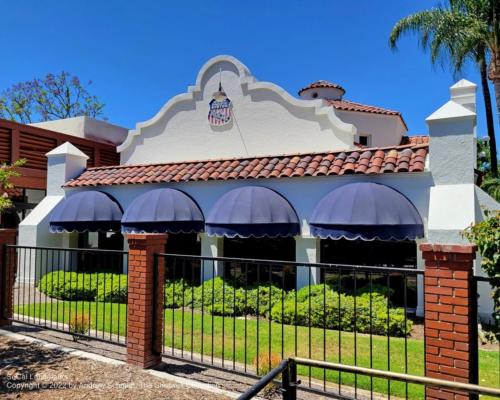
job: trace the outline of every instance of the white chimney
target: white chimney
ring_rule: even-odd
[[[451,100],[465,107],[471,111],[476,113],[476,95],[477,85],[467,80],[463,79],[450,87]]]
[[[426,119],[429,127],[429,168],[431,175],[432,184],[430,188],[429,207],[427,230],[427,240],[432,243],[460,243],[466,240],[461,233],[468,226],[475,221],[476,211],[474,175],[474,171],[476,164],[476,121],[475,104],[475,97],[476,85],[466,81],[461,81],[455,85],[451,87],[451,99]]]
[[[426,119],[429,129],[429,168],[436,184],[447,184],[474,183],[474,170],[476,166],[476,91],[477,85],[462,79],[450,88],[451,96],[450,100]]]
[[[19,246],[77,247],[77,236],[65,234],[49,234],[50,213],[64,198],[65,193],[62,187],[66,182],[80,174],[86,167],[88,157],[71,143],[67,142],[45,154],[48,158],[47,179],[47,195],[19,225]],[[34,253],[20,255],[20,263],[28,262],[34,267],[27,271],[22,271],[18,277],[20,282],[27,282],[36,283],[43,274],[47,272],[49,266],[53,261],[53,254],[43,259]]]
[[[64,191],[62,187],[67,181],[77,176],[86,168],[88,156],[69,142],[66,142],[46,154],[48,159],[47,172],[47,195],[64,195]]]

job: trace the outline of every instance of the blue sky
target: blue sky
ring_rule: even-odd
[[[192,0],[176,1],[89,0],[81,1],[49,0],[3,0],[0,4],[2,27],[0,34],[0,91],[12,84],[51,72],[65,70],[93,83],[90,88],[106,105],[105,114],[109,121],[130,128],[138,122],[151,118],[170,97],[185,91],[187,86],[193,83],[200,67],[210,58],[219,54],[230,54],[240,59],[259,80],[274,82],[295,95],[297,90],[314,80],[325,79],[341,84],[346,90],[346,99],[399,110],[403,113],[411,134],[427,133],[425,118],[450,98],[448,88],[454,81],[451,72],[430,66],[429,58],[419,48],[415,37],[410,36],[401,41],[397,52],[392,52],[387,45],[388,33],[398,19],[417,10],[431,7],[438,2],[431,0],[368,0],[348,1],[322,0],[300,1],[257,0],[249,1]],[[479,136],[485,135],[482,95],[478,90]],[[478,83],[480,79],[475,69],[469,66],[461,76]]]

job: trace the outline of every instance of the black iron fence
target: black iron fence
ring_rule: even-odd
[[[270,390],[277,389],[276,380],[281,380],[279,386],[283,400],[295,400],[297,397],[297,390],[300,386],[302,382],[297,379],[297,365],[303,365],[313,367],[318,367],[335,371],[341,371],[355,373],[362,375],[384,379],[390,379],[410,384],[419,385],[427,390],[428,397],[433,398],[453,398],[457,397],[474,398],[468,395],[483,395],[500,398],[500,389],[496,388],[419,376],[347,365],[317,361],[308,359],[298,358],[290,358],[284,360],[237,399],[240,400],[248,400],[253,398],[266,389]]]
[[[487,349],[492,353],[496,352],[497,356],[496,380],[499,387],[500,387],[500,321],[492,315],[488,316],[483,315],[482,322],[478,317],[477,331],[478,347],[481,346]],[[472,291],[478,293],[478,303],[480,296],[489,296],[492,303],[491,293],[492,289],[490,282],[490,278],[481,276],[475,276],[472,283],[474,285]],[[480,376],[488,373],[492,368],[495,369],[495,365],[490,363],[481,363],[477,362],[478,374]],[[470,349],[474,357],[478,357],[478,349]]]
[[[250,259],[220,258],[159,254],[156,256],[157,268],[165,268],[164,305],[163,355],[253,376],[263,376],[278,365],[280,361],[289,357],[299,357],[418,375],[424,375],[423,323],[415,317],[417,281],[424,271],[413,269],[324,264],[312,264]],[[343,397],[358,397],[359,393],[385,393],[391,395],[408,397],[408,383],[377,379],[369,376],[310,366],[300,366],[298,372],[306,389],[322,393],[328,393]]]
[[[423,279],[423,271],[414,269],[330,264],[309,264],[280,261],[157,254],[155,258],[155,271],[164,273],[165,279],[163,292],[164,324],[162,331],[163,355],[251,376],[263,376],[288,358],[304,358],[323,362],[419,376],[424,375],[424,325],[415,315],[418,280]],[[105,250],[11,246],[5,248],[3,267],[15,264],[15,281],[12,306],[13,321],[100,340],[125,344],[127,327],[128,256],[126,252]],[[423,385],[412,386],[411,382],[360,373],[356,370],[334,369],[308,364],[300,364],[297,371],[303,389],[344,398],[373,397],[374,392],[397,397],[424,398]],[[484,373],[495,360],[492,352],[482,364]],[[482,284],[484,279],[474,279]]]
[[[128,277],[127,279],[128,253],[120,251],[67,248],[31,247],[8,245],[6,248],[4,265],[14,264],[15,275],[12,308],[12,321],[70,333],[76,338],[89,338],[121,344],[126,344]]]

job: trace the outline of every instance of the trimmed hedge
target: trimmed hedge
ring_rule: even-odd
[[[62,270],[58,270],[47,274],[42,277],[38,284],[38,289],[43,293],[50,297],[62,300],[110,302],[126,303],[128,290],[127,279],[127,275],[107,273],[89,273],[67,272]]]
[[[246,307],[245,309],[248,314],[259,315],[268,317],[272,308],[276,303],[281,302],[286,295],[286,292],[277,286],[270,284],[262,284],[262,285],[250,288],[247,292]]]
[[[392,292],[381,286],[373,285],[371,294],[368,286],[357,289],[357,296],[353,296],[352,292],[338,292],[336,285],[322,284],[307,286],[297,291],[286,292],[273,284],[264,284],[246,289],[237,286],[221,277],[215,277],[194,288],[184,279],[167,281],[164,287],[165,307],[170,308],[191,307],[216,315],[237,316],[247,314],[271,318],[274,322],[289,324],[384,335],[405,336],[412,331],[412,321],[405,318],[404,309],[392,306],[387,296]],[[56,271],[43,276],[38,285],[40,291],[51,297],[63,300],[79,300],[105,302],[127,303],[127,275],[106,273],[84,273]]]
[[[295,292],[291,291],[287,295],[284,302],[279,301],[273,307],[270,318],[277,322],[331,329],[336,329],[346,331],[355,331],[363,333],[384,334],[388,333],[393,336],[407,336],[411,331],[413,322],[407,319],[405,324],[404,309],[391,307],[386,296],[380,293],[372,292],[371,297],[369,292],[365,292],[359,296],[355,296],[339,293],[327,285],[320,284],[304,287],[297,292],[297,299],[295,299]]]
[[[230,283],[224,280],[220,277],[216,277],[206,281],[194,290],[193,303],[194,307],[216,315],[242,315],[245,311],[244,302],[245,304],[245,291],[241,288],[237,288]]]
[[[44,275],[38,284],[38,289],[43,293],[51,297],[63,300],[82,300],[93,301],[97,293],[97,289],[96,280],[91,278],[90,274],[85,274],[74,272],[69,272],[58,270]]]
[[[192,302],[192,293],[193,289],[186,280],[182,279],[176,280],[166,280],[164,287],[164,296],[165,298],[164,303],[165,307],[170,308],[179,308],[183,306],[189,306]]]
[[[97,288],[97,294],[95,300],[99,302],[126,303],[128,294],[128,284],[127,275],[121,274],[106,274],[106,278],[99,281]]]

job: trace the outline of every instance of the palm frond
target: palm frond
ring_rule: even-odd
[[[397,42],[404,34],[413,33],[419,35],[419,43],[424,51],[429,51],[433,66],[439,64],[443,67],[446,65],[450,65],[456,75],[468,61],[474,61],[478,60],[479,47],[492,47],[486,42],[489,37],[487,15],[494,0],[448,0],[448,8],[442,6],[410,15],[397,22],[392,31],[389,40],[389,44],[392,49],[396,49]]]

